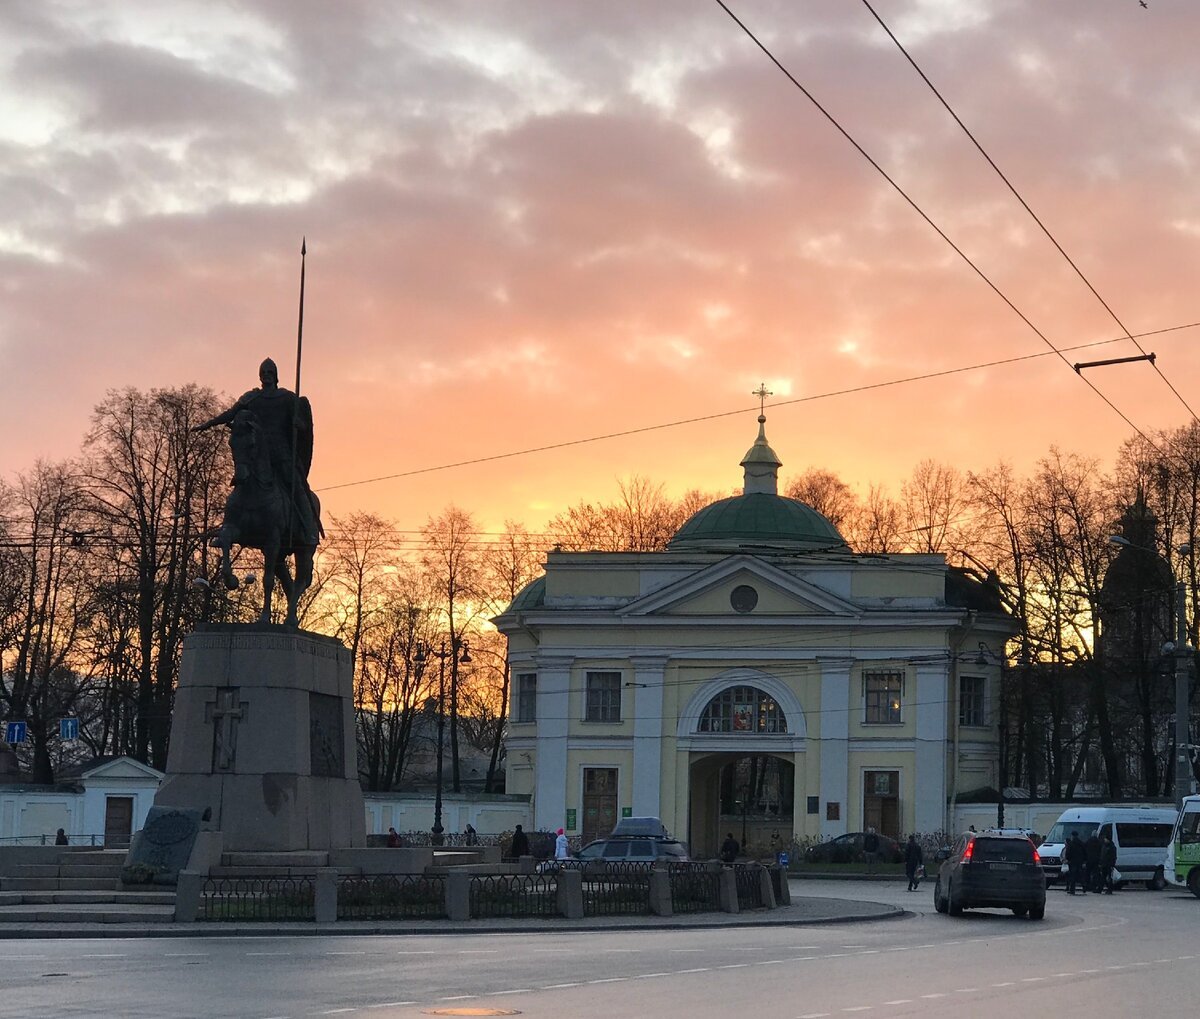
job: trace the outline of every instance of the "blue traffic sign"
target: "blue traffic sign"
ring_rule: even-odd
[[[27,733],[27,723],[23,721],[8,722],[5,727],[5,739],[7,743],[12,744],[21,743],[25,742]]]
[[[64,718],[60,720],[60,739],[64,741],[70,741],[77,740],[79,735],[79,720],[76,718]]]

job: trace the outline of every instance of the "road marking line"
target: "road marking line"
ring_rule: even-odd
[[[274,952],[258,952],[256,953],[246,953],[246,957],[289,957],[293,955],[293,953]]]
[[[478,997],[478,995],[468,994],[469,995],[447,996],[441,997],[435,1000],[442,1001],[469,1000]]]
[[[823,1019],[831,1014],[823,1011],[822,1013],[806,1013],[796,1018],[798,1019]]]
[[[567,988],[581,986],[582,982],[569,982],[567,983],[562,983],[550,985],[543,985],[541,988],[542,990]]]
[[[79,956],[79,958],[90,959],[121,958],[129,957],[126,954],[84,954]]]
[[[996,988],[1012,986],[1014,982],[1012,981],[1006,981],[1004,982],[993,983],[991,986]]]
[[[356,1008],[338,1008],[340,1009],[335,1009],[324,1011],[318,1014],[325,1015],[343,1014],[356,1011]]]
[[[330,956],[355,956],[368,954],[364,951],[331,951],[324,954]]]
[[[784,960],[767,960],[765,961],[758,961],[753,965],[760,966],[781,964]]]
[[[412,1005],[418,1003],[414,1000],[406,1000],[402,1001],[398,1001],[372,1004],[364,1007],[368,1008],[373,1008],[396,1007]]]
[[[498,950],[461,950],[456,954],[498,954]]]
[[[668,950],[673,953],[697,953],[707,951],[707,949],[693,948],[676,948]]]
[[[1102,971],[1099,969],[1083,969],[1081,972],[1084,974],[1096,974]]]
[[[893,1000],[884,1002],[885,1005],[898,1005],[910,1003],[912,1002],[912,999],[897,999]]]
[[[494,995],[502,995],[523,993],[532,993],[532,989],[526,988],[522,988],[520,989],[513,989],[489,992]]]
[[[622,982],[628,979],[627,977],[613,977],[611,978],[601,978],[587,981],[588,984],[599,984],[617,982]]]
[[[725,964],[717,967],[717,969],[723,970],[737,968],[747,968],[748,964]]]
[[[1038,976],[1031,977],[1023,978],[1022,977],[1021,982],[1039,982],[1045,979],[1044,977]]]
[[[1054,977],[1058,978],[1062,978],[1071,977],[1075,976],[1076,974],[1069,972],[1062,972],[1054,974]]]
[[[919,996],[924,999],[934,999],[944,997],[947,995],[944,993],[930,993]]]
[[[860,1012],[873,1009],[873,1006],[867,1005],[865,1006],[844,1007],[841,1011],[848,1012]]]
[[[208,953],[164,953],[164,957],[169,958],[204,958],[209,957]]]
[[[961,988],[955,989],[954,993],[974,993],[978,991],[978,988],[974,987],[970,987],[966,988]]]
[[[651,973],[636,975],[630,979],[645,979],[656,978],[674,975],[666,972],[654,972],[656,973]]]
[[[686,969],[678,971],[678,974],[698,973],[711,971],[711,967],[702,967],[698,968]]]

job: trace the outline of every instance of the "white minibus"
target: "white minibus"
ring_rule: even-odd
[[[1160,890],[1165,887],[1164,866],[1178,812],[1172,807],[1136,807],[1083,806],[1069,808],[1061,814],[1038,849],[1047,883],[1051,885],[1062,878],[1061,869],[1064,848],[1071,835],[1077,833],[1084,842],[1093,834],[1110,837],[1117,848],[1117,868],[1121,874],[1119,886],[1134,880],[1144,881],[1149,889]]]

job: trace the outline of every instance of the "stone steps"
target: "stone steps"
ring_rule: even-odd
[[[115,892],[119,890],[119,875],[95,877],[10,877],[0,878],[0,891],[6,892],[45,891],[110,891]]]
[[[8,904],[21,905],[74,904],[78,905],[119,903],[133,905],[173,905],[175,900],[175,890],[164,889],[160,891],[39,891],[16,892],[0,894],[0,905],[5,904],[4,895],[12,895],[17,901]]]
[[[67,923],[134,924],[139,925],[174,922],[174,905],[127,904],[116,902],[112,903],[72,903],[0,905],[0,925],[16,924]]]
[[[328,866],[329,856],[328,852],[303,850],[287,852],[237,852],[223,853],[221,861],[222,866],[232,867],[253,868],[260,872],[267,870],[284,870],[294,868],[318,869]]]

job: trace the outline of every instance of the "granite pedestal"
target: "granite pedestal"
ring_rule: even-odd
[[[357,770],[350,652],[336,639],[280,626],[211,625],[185,637],[179,684],[177,688],[166,777],[155,798],[155,806],[212,810],[208,826],[221,832],[225,852],[323,851],[366,846],[365,811]]]

